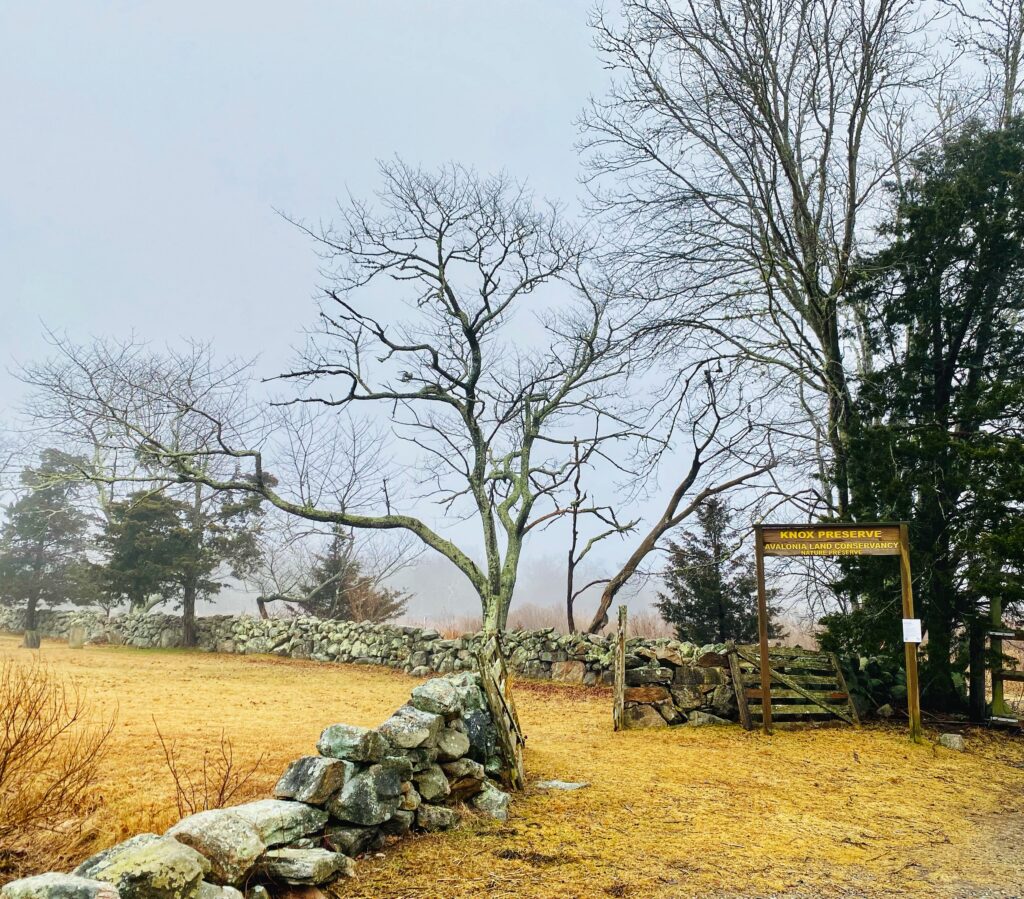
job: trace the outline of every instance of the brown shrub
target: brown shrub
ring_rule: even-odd
[[[231,740],[222,732],[216,750],[204,749],[201,761],[190,770],[183,765],[178,754],[176,743],[165,739],[154,719],[158,737],[164,753],[166,765],[173,782],[178,813],[180,818],[206,810],[225,807],[237,798],[245,798],[245,788],[264,760],[265,755],[261,754],[253,765],[241,768],[237,765]]]
[[[115,719],[98,726],[91,724],[86,698],[79,689],[56,676],[53,671],[37,659],[27,663],[6,658],[0,665],[0,872],[6,878],[58,866],[63,859],[79,856],[95,835],[88,819],[98,805],[94,784]]]

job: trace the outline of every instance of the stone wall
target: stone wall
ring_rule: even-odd
[[[649,647],[638,641],[626,641],[623,723],[624,728],[659,727],[682,724],[699,725],[727,723],[739,716],[724,643],[698,648],[686,643],[674,649],[669,646]]]
[[[322,661],[379,665],[399,669],[418,677],[474,670],[474,651],[482,641],[479,633],[447,640],[434,630],[386,624],[332,621],[301,617],[264,619],[247,616],[210,616],[197,619],[198,649],[225,653],[270,654]],[[669,724],[695,719],[697,710],[724,718],[735,718],[735,704],[726,702],[732,690],[720,646],[699,646],[674,640],[633,638],[627,642],[627,685],[634,690],[626,704],[637,707],[626,716],[637,726],[657,724],[652,710]],[[538,631],[509,631],[502,636],[509,669],[521,677],[587,685],[613,684],[614,638],[587,634],[563,635],[549,629]],[[85,629],[87,641],[114,643],[146,648],[181,646],[181,618],[162,614],[133,614],[108,618],[91,611],[49,611],[39,614],[38,631],[44,636],[65,639],[73,626]],[[20,630],[21,616],[0,608],[0,629]]]
[[[89,858],[70,874],[50,873],[12,882],[0,889],[0,899],[242,899],[264,899],[289,885],[320,885],[354,873],[354,859],[414,830],[427,832],[453,828],[466,805],[494,818],[506,820],[510,798],[491,778],[501,773],[495,728],[475,672],[431,679],[413,689],[410,700],[375,730],[337,723],[323,730],[315,754],[299,758],[285,769],[271,798],[187,816],[162,835],[141,834]]]

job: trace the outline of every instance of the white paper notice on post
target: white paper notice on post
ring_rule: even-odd
[[[903,640],[907,643],[922,643],[922,628],[920,619],[902,619],[903,635]]]

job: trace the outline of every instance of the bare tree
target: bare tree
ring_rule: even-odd
[[[281,510],[307,520],[358,529],[405,531],[455,563],[480,596],[485,628],[504,628],[525,540],[533,520],[555,501],[570,475],[571,424],[589,420],[594,445],[637,436],[620,398],[629,365],[607,294],[584,279],[587,243],[553,205],[538,209],[523,187],[503,176],[484,178],[457,165],[426,173],[398,162],[381,167],[384,187],[373,205],[351,200],[334,226],[308,231],[321,249],[326,284],[319,323],[298,366],[283,376],[303,391],[289,405],[337,412],[362,407],[377,408],[409,453],[401,464],[412,490],[383,481],[373,512],[356,511],[339,504],[317,484],[316,472],[302,471],[295,481],[283,475],[281,444],[307,431],[287,428],[263,415],[263,432],[254,433],[249,419],[223,404],[245,394],[234,370],[206,372],[204,396],[168,379],[141,379],[137,367],[120,365],[109,353],[82,360],[89,372],[99,371],[75,408],[164,476],[218,490],[254,492]],[[444,517],[475,520],[483,548],[482,564],[423,518],[395,508],[426,499],[437,501]],[[399,300],[408,306],[405,314],[373,314]],[[530,339],[515,341],[509,327],[514,320]]]
[[[863,331],[866,313],[845,299],[855,254],[871,228],[883,181],[912,148],[908,106],[920,77],[918,47],[922,26],[915,0],[623,0],[620,16],[598,13],[594,21],[598,46],[614,80],[607,99],[593,102],[583,122],[595,200],[618,235],[632,235],[623,255],[647,274],[649,328],[674,333],[717,353],[734,352],[788,385],[791,401],[807,414],[806,435],[830,456],[822,465],[824,510],[843,516],[848,508],[847,445],[854,410],[851,383],[857,367],[871,366],[865,342],[852,354],[847,342]]]
[[[770,501],[789,497],[791,491],[779,488],[774,474],[781,461],[775,450],[773,428],[764,424],[766,410],[743,397],[742,391],[734,393],[729,390],[729,371],[713,375],[707,366],[698,366],[676,395],[673,425],[687,436],[689,458],[657,519],[650,526],[619,570],[607,581],[588,631],[596,634],[608,624],[608,612],[616,596],[635,575],[646,559],[660,548],[665,537],[692,516],[709,497],[729,493],[745,486],[756,488],[756,493]],[[670,468],[679,470],[675,454]]]
[[[958,16],[958,26],[954,35],[955,42],[966,51],[969,57],[981,64],[983,72],[982,100],[991,110],[993,119],[1002,127],[1021,111],[1021,97],[1024,92],[1024,0],[977,0],[968,4],[962,0],[943,0]]]

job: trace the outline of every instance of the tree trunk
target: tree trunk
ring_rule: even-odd
[[[195,621],[195,611],[197,592],[195,581],[191,579],[185,583],[182,602],[183,624],[183,642],[186,647],[192,647],[196,645]]]
[[[37,626],[37,611],[38,597],[34,596],[28,599],[24,623],[25,630],[30,631],[36,630]]]

